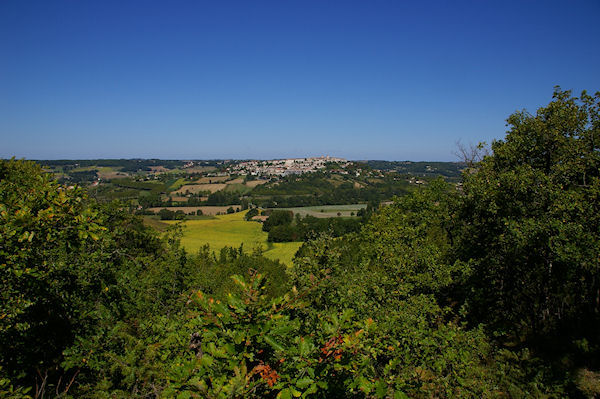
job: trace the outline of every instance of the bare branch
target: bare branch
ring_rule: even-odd
[[[468,146],[464,144],[459,140],[456,143],[456,149],[453,153],[460,161],[465,163],[468,168],[473,168],[487,156],[490,155],[489,145],[485,142],[481,142],[476,145],[471,143]]]

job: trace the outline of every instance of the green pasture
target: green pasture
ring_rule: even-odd
[[[186,184],[190,183],[184,178],[180,178],[172,182],[167,182],[170,183],[168,187],[168,191],[175,191],[177,190]]]
[[[229,184],[225,187],[224,191],[233,192],[238,192],[242,194],[245,194],[251,191],[252,191],[252,187],[250,187],[244,184],[238,183],[232,183],[234,184]]]
[[[245,250],[251,251],[256,248],[262,248],[264,256],[273,259],[278,259],[289,266],[292,262],[292,258],[302,243],[298,242],[286,243],[267,243],[268,234],[262,231],[261,223],[243,220],[246,212],[239,212],[234,214],[220,215],[208,220],[187,220],[182,223],[183,231],[182,244],[188,252],[195,253],[204,245],[209,244],[212,250],[217,251],[226,246],[238,248],[242,243]],[[178,221],[162,221],[162,223],[173,224]]]
[[[70,170],[68,171],[71,172],[79,172],[96,170],[100,173],[108,173],[120,171],[122,169],[121,167],[99,166],[86,166],[84,167],[77,167]]]
[[[88,171],[97,170],[100,168],[96,166],[87,166],[85,167],[76,167],[72,169],[69,170],[69,172],[81,172]]]
[[[355,216],[359,210],[367,207],[367,204],[350,204],[348,205],[332,205],[310,206],[304,207],[282,208],[275,208],[278,209],[288,210],[299,214],[304,217],[304,216],[308,215],[322,218],[337,217],[339,212],[341,217],[351,217],[353,212]]]
[[[164,232],[165,231],[170,227],[170,224],[164,222],[153,216],[143,216],[143,221],[145,225],[151,227],[160,232]]]

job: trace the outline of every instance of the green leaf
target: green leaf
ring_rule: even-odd
[[[409,399],[409,395],[408,397],[404,392],[400,391],[395,391],[394,394],[394,399]]]
[[[317,392],[318,391],[317,384],[311,384],[305,391],[302,396],[303,397],[307,397],[312,394]]]
[[[311,378],[305,377],[296,381],[296,384],[295,384],[298,388],[303,389],[313,383],[313,381]]]
[[[377,397],[381,398],[385,398],[387,393],[387,385],[383,380],[382,382],[381,380],[376,383],[376,391],[375,393]]]
[[[227,301],[230,306],[235,309],[245,309],[245,306],[242,300],[236,296],[230,293],[227,296]]]
[[[177,399],[187,399],[191,398],[191,396],[190,392],[186,391],[185,391],[183,392],[182,392],[177,395]]]
[[[299,344],[299,354],[302,356],[307,356],[310,352],[312,349],[314,345],[313,345],[311,340],[307,338],[301,338]]]
[[[360,377],[359,379],[359,383],[358,387],[363,391],[368,394],[372,389],[372,385],[370,381],[369,381],[364,377]]]
[[[211,366],[214,362],[214,359],[210,356],[205,354],[200,360],[200,364],[203,366],[207,367]]]
[[[270,345],[275,350],[284,352],[285,350],[285,348],[279,343],[269,336],[265,336],[264,339],[264,341]]]

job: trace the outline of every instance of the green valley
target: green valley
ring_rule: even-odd
[[[246,221],[244,217],[247,211],[232,214],[216,216],[212,219],[204,220],[187,220],[182,222],[182,235],[181,243],[186,250],[191,253],[195,253],[208,244],[211,250],[220,251],[223,247],[243,248],[248,251],[261,253],[270,259],[279,260],[287,265],[291,265],[293,256],[301,244],[296,242],[276,243],[267,242],[267,233],[262,231],[260,222]],[[169,221],[167,223],[173,224],[179,222]]]

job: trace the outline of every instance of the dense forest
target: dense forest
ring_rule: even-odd
[[[522,111],[509,116],[507,137],[492,143],[489,153],[463,171],[461,185],[451,185],[439,178],[376,210],[359,229],[335,238],[322,233],[302,245],[290,268],[242,248],[226,248],[215,254],[207,248],[188,254],[179,245],[177,228],[162,235],[146,227],[119,202],[99,203],[81,188],[62,186],[33,161],[0,160],[0,397],[123,398],[308,398],[593,397],[600,394],[600,94],[575,96],[557,89],[550,103],[533,114]]]

